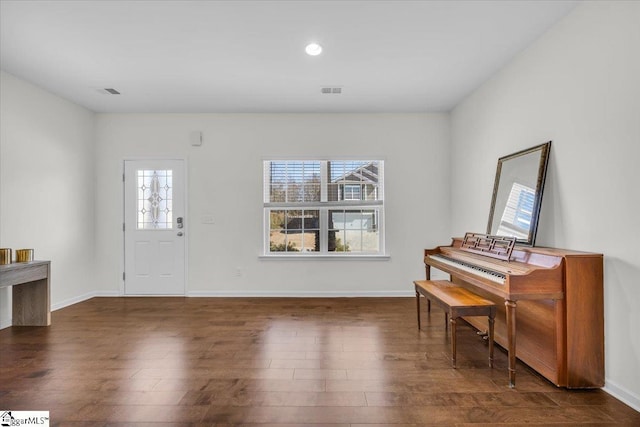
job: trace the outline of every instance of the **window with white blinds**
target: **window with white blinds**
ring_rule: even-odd
[[[266,160],[264,164],[264,255],[310,256],[317,255],[384,255],[384,236],[383,217],[384,211],[383,160]]]

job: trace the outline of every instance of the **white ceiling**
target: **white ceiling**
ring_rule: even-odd
[[[3,70],[41,86],[91,110],[99,112],[417,112],[448,111],[577,5],[576,1],[186,1],[29,1],[0,0],[0,65]],[[309,41],[318,41],[325,49],[319,57],[309,57],[303,50]],[[320,88],[326,86],[343,87],[342,95],[322,95]],[[102,88],[116,88],[122,95],[102,94]]]

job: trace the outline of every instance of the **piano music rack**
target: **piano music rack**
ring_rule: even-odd
[[[515,245],[516,239],[515,237],[498,236],[476,233],[466,232],[460,249],[469,252],[481,254],[488,257],[509,261]]]

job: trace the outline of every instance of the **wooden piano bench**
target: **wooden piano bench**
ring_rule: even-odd
[[[456,321],[458,317],[467,316],[488,316],[489,366],[493,368],[494,343],[494,321],[496,313],[496,305],[491,301],[485,299],[480,296],[473,293],[465,288],[458,286],[449,281],[443,280],[422,280],[414,282],[416,294],[418,329],[421,329],[420,314],[420,295],[422,295],[428,300],[428,311],[430,311],[430,306],[431,300],[445,309],[445,328],[447,327],[447,323],[451,323],[452,368],[456,368]]]

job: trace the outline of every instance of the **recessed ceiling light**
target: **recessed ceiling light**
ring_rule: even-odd
[[[307,54],[311,56],[315,56],[319,55],[322,51],[322,46],[316,43],[311,43],[306,46],[305,50]]]

